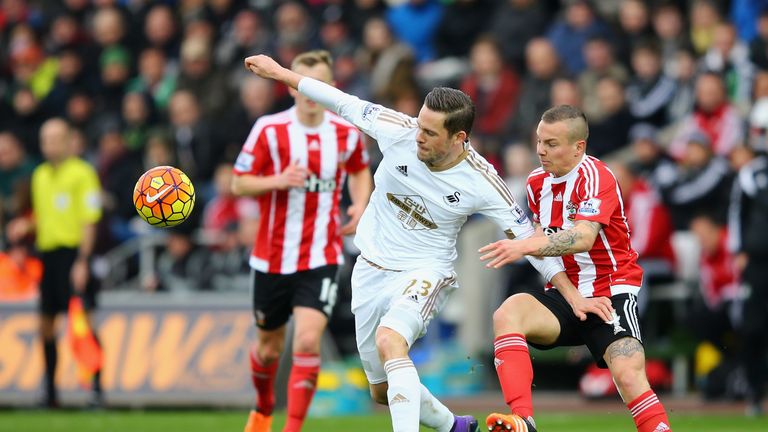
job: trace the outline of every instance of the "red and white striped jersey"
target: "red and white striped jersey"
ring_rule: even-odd
[[[561,257],[568,277],[585,297],[608,296],[623,293],[638,294],[642,280],[642,270],[637,263],[637,254],[630,246],[630,232],[619,187],[614,175],[601,160],[587,155],[573,170],[561,177],[555,177],[540,168],[533,171],[528,177],[527,188],[529,206],[536,222],[540,223],[545,233],[549,234],[573,227],[577,220],[597,221],[602,227],[591,250]]]
[[[288,274],[343,262],[341,238],[338,233],[340,225],[339,202],[347,172],[357,172],[368,166],[369,159],[360,131],[350,123],[330,111],[326,111],[323,122],[315,128],[305,127],[298,120],[294,107],[283,112],[262,117],[255,123],[235,163],[234,173],[267,176],[279,174],[293,161],[306,168],[310,173],[303,188],[291,188],[285,191],[274,191],[258,196],[261,217],[259,229],[250,260],[250,266],[257,271],[271,273]]]

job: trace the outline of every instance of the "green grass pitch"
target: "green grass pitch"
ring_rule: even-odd
[[[54,412],[27,410],[0,410],[0,432],[201,432],[242,431],[247,415],[246,411],[104,411],[99,412],[79,411],[66,411]],[[576,432],[635,431],[628,413],[588,414],[542,413],[536,418],[541,432]],[[675,432],[704,432],[713,431],[744,432],[748,431],[763,432],[768,431],[768,418],[751,419],[736,415],[680,414],[672,413],[671,420]],[[388,414],[384,411],[368,415],[325,418],[309,418],[305,424],[304,430],[311,432],[344,432],[348,431],[381,432],[391,431]],[[279,432],[285,418],[278,414],[272,429]],[[486,413],[474,413],[479,417],[484,417]]]

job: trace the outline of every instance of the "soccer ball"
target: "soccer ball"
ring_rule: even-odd
[[[169,227],[177,225],[186,220],[191,213],[194,206],[195,198],[194,188],[188,176],[178,169],[170,166],[159,166],[150,169],[139,178],[134,188],[133,199],[138,214],[148,223],[157,227]]]

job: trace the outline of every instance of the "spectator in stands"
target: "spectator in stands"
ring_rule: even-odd
[[[673,95],[667,106],[667,118],[669,124],[675,124],[679,122],[687,116],[693,111],[695,105],[696,95],[697,64],[693,52],[688,49],[682,48],[676,53],[675,65],[673,69],[673,74],[669,76],[674,80],[675,85]]]
[[[652,187],[658,191],[662,188],[667,188],[678,178],[678,168],[674,160],[668,156],[659,143],[657,138],[658,132],[657,128],[650,124],[646,123],[638,123],[631,127],[629,134],[629,140],[631,147],[631,170],[647,181]]]
[[[131,58],[128,50],[120,46],[113,46],[102,51],[100,59],[100,73],[101,85],[96,93],[97,97],[97,104],[96,108],[100,115],[119,116],[122,102],[131,69]]]
[[[485,33],[496,6],[494,0],[457,0],[446,5],[436,31],[435,36],[436,53],[438,58],[453,57],[467,57],[473,45],[477,43],[481,34]]]
[[[155,125],[156,118],[154,106],[150,96],[146,93],[134,92],[127,92],[122,101],[121,118],[122,116],[122,133],[128,150],[132,152],[141,152],[152,129]]]
[[[74,92],[81,89],[92,90],[96,89],[92,78],[85,75],[83,63],[80,53],[71,49],[67,49],[61,51],[58,55],[58,72],[52,88],[44,100],[45,109],[51,113],[62,116],[65,114],[67,102]]]
[[[529,41],[535,37],[542,35],[547,26],[548,15],[542,2],[534,0],[506,0],[497,7],[488,30],[498,42],[501,48],[505,63],[521,74],[526,70],[526,47]]]
[[[634,173],[629,166],[622,163],[617,162],[610,165],[621,189],[621,194],[629,226],[632,234],[631,241],[632,248],[638,253],[638,263],[643,269],[643,288],[638,296],[638,309],[642,318],[646,309],[649,295],[653,284],[674,281],[676,266],[676,259],[671,240],[673,232],[671,217],[658,192],[643,178]]]
[[[687,230],[694,215],[709,212],[718,223],[724,223],[732,179],[732,175],[727,161],[715,154],[709,137],[704,132],[693,132],[686,141],[685,152],[679,160],[674,181],[661,188],[663,200],[668,206],[671,212],[674,226],[676,230]]]
[[[475,41],[472,47],[470,57],[471,71],[464,79],[460,87],[476,104],[477,120],[474,132],[484,135],[486,139],[500,138],[505,130],[516,106],[520,89],[520,80],[515,73],[504,65],[499,47],[495,40],[489,37],[481,37]]]
[[[629,67],[631,63],[631,54],[636,47],[652,39],[654,35],[650,23],[650,14],[647,2],[640,0],[622,0],[619,7],[618,22],[618,28],[613,33],[614,46],[617,52],[623,65]]]
[[[390,5],[385,14],[387,21],[395,37],[405,43],[413,50],[416,63],[422,63],[436,59],[436,53],[434,41],[443,12],[444,7],[442,3],[436,0],[408,0],[397,4]]]
[[[629,78],[626,68],[614,58],[612,47],[608,39],[603,37],[593,37],[584,45],[584,56],[587,68],[577,77],[581,93],[584,97],[583,107],[585,114],[591,123],[602,121],[607,114],[604,110],[597,94],[598,82],[604,78],[609,77],[617,81],[622,88]]]
[[[24,199],[28,195],[30,178],[35,167],[35,162],[27,156],[22,145],[16,136],[10,132],[0,132],[0,235],[5,232],[5,225],[9,220],[22,215],[29,209],[28,199]]]
[[[266,23],[256,11],[248,9],[244,9],[237,14],[228,33],[224,34],[217,44],[215,51],[216,64],[227,70],[232,78],[243,77],[242,59],[253,52],[260,52],[269,53],[270,33]]]
[[[751,99],[751,90],[754,71],[754,67],[749,58],[749,51],[748,46],[738,39],[737,31],[733,24],[725,22],[717,25],[715,29],[713,44],[701,60],[704,70],[720,74],[726,84],[726,91],[729,101],[743,113],[747,112]]]
[[[681,158],[687,149],[688,138],[694,133],[699,132],[705,134],[714,154],[723,157],[727,157],[731,150],[744,138],[744,123],[737,110],[728,101],[725,84],[721,76],[715,73],[703,73],[696,79],[696,104],[693,112],[677,124],[675,136],[669,147],[670,154],[677,159]]]
[[[417,91],[418,87],[414,79],[414,58],[413,51],[404,44],[396,40],[385,20],[375,17],[366,22],[363,35],[362,61],[364,71],[370,75],[371,94],[374,100],[380,102],[391,101],[398,92],[408,90]]]
[[[204,116],[197,98],[193,92],[186,90],[177,90],[172,96],[169,106],[170,134],[173,138],[174,143],[173,148],[176,154],[175,158],[178,162],[178,167],[189,176],[202,196],[198,198],[205,198],[206,183],[212,179],[213,171],[223,155],[214,143],[209,117]]]
[[[177,64],[179,58],[180,44],[180,40],[177,20],[170,5],[160,3],[151,6],[144,19],[143,24],[144,49],[156,49],[161,51],[166,59],[168,59],[173,65]]]
[[[290,64],[295,56],[302,52],[320,47],[316,25],[308,14],[303,4],[294,0],[290,0],[277,7],[274,16],[274,31],[271,50],[283,64]]]
[[[715,3],[711,0],[694,0],[690,6],[689,17],[690,21],[689,30],[689,36],[695,53],[698,56],[704,55],[714,42],[714,36],[717,25],[722,21],[722,16]]]
[[[677,57],[679,50],[686,49],[690,45],[685,32],[685,20],[681,13],[679,6],[672,2],[665,2],[660,4],[654,9],[652,19],[653,25],[659,44],[664,73],[668,76],[674,76],[677,66]]]
[[[587,0],[567,0],[565,4],[565,10],[563,16],[557,19],[547,33],[548,37],[562,61],[561,66],[567,69],[571,74],[578,75],[587,67],[583,55],[584,44],[593,36],[611,37],[609,29],[596,13]]]
[[[768,339],[764,331],[768,325],[768,283],[768,265],[768,232],[764,223],[768,218],[768,155],[766,157],[768,129],[768,100],[757,102],[750,119],[752,132],[747,150],[749,157],[739,169],[732,194],[729,228],[732,235],[730,245],[731,249],[737,256],[737,264],[743,282],[747,287],[743,301],[742,324],[739,330],[744,342],[743,361],[745,368],[748,386],[748,415],[762,415],[762,404],[765,397],[765,386],[768,381]]]
[[[667,122],[667,107],[674,93],[675,87],[674,81],[665,75],[662,68],[660,54],[656,46],[650,43],[637,46],[632,52],[632,64],[633,78],[627,87],[627,97],[631,114],[639,121],[650,123],[658,127],[663,127]]]
[[[42,264],[39,259],[31,254],[28,245],[22,241],[16,241],[0,251],[0,302],[25,302],[37,299],[39,287],[42,276]]]
[[[708,349],[713,349],[722,354],[724,364],[738,362],[740,346],[735,334],[736,327],[741,320],[739,306],[739,283],[733,255],[728,250],[728,232],[723,224],[706,213],[692,218],[690,229],[696,237],[701,248],[701,255],[699,263],[699,296],[689,313],[686,327],[692,330],[699,341],[709,344]],[[721,396],[721,391],[715,388],[722,386],[710,381],[714,377],[703,376],[700,385],[704,397],[712,397]],[[753,341],[747,341],[747,344],[757,342]]]
[[[768,9],[764,9],[759,15],[757,19],[757,33],[754,39],[750,43],[750,60],[759,70],[768,70]]]
[[[551,87],[554,80],[561,74],[560,61],[553,45],[545,38],[535,38],[530,41],[526,48],[526,61],[528,74],[523,78],[518,105],[515,111],[515,115],[510,123],[510,134],[513,139],[528,142],[532,140],[534,129],[538,121],[540,113],[548,107],[551,100]]]
[[[635,120],[630,113],[625,100],[624,90],[620,82],[610,77],[604,77],[597,82],[596,92],[598,108],[605,115],[594,121],[590,121],[590,139],[589,154],[598,158],[624,148],[629,144],[628,134]]]
[[[225,113],[229,103],[233,98],[232,91],[234,87],[227,79],[227,75],[222,71],[214,68],[210,42],[201,37],[186,37],[183,42],[181,48],[181,66],[176,89],[189,91],[194,95],[200,110],[200,115],[207,119],[214,121],[221,119]]]
[[[170,98],[176,88],[176,78],[174,74],[170,73],[166,56],[162,50],[155,48],[146,48],[140,54],[138,66],[138,75],[133,78],[128,84],[126,90],[130,92],[144,92],[152,96],[153,101],[156,108],[162,110],[167,109]]]
[[[150,292],[194,293],[204,290],[211,290],[211,265],[207,249],[196,244],[193,238],[194,224],[185,223],[168,229],[168,234],[164,247],[159,253],[153,275],[143,282],[143,289]]]

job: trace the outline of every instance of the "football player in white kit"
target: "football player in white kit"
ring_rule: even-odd
[[[378,141],[383,158],[374,176],[375,188],[358,226],[354,244],[362,251],[352,274],[352,310],[355,316],[357,345],[374,401],[389,405],[394,431],[417,432],[420,423],[439,431],[476,431],[478,422],[470,416],[455,416],[422,385],[408,353],[413,343],[424,334],[430,321],[442,308],[457,284],[453,264],[457,256],[455,245],[458,233],[468,216],[479,213],[491,218],[513,239],[534,236],[534,227],[491,165],[469,146],[469,134],[474,118],[474,105],[467,95],[455,89],[437,88],[428,93],[417,119],[345,93],[329,85],[283,68],[268,56],[258,55],[245,58],[245,66],[256,75],[282,82],[333,111]],[[559,258],[532,258],[530,262],[557,288],[569,283]],[[598,299],[590,299],[585,310],[610,319],[610,307]]]

